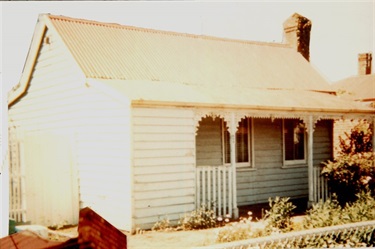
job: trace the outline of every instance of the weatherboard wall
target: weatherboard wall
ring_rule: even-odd
[[[28,89],[18,102],[13,104],[9,111],[9,118],[19,134],[20,142],[24,143],[26,175],[26,187],[28,220],[32,222],[47,225],[77,224],[78,220],[78,212],[80,207],[89,206],[102,215],[106,219],[117,227],[124,229],[131,229],[130,166],[130,107],[115,101],[110,97],[85,82],[85,78],[76,63],[59,38],[47,30],[37,58]],[[57,180],[64,175],[66,176],[63,185]],[[63,143],[65,150],[60,150]],[[67,190],[67,183],[71,184]],[[70,168],[70,172],[65,171]]]
[[[194,115],[193,110],[181,108],[145,108],[135,107],[132,111],[133,151],[133,162],[134,214],[135,224],[142,228],[149,228],[160,219],[167,218],[176,221],[187,212],[189,212],[195,209],[195,134]]]

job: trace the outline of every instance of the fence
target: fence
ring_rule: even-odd
[[[232,203],[233,199],[232,169],[230,166],[229,166],[198,166],[196,172],[197,176],[196,181],[197,190],[196,188],[197,198],[196,203],[197,209],[203,205],[209,209],[215,210],[217,216],[230,215],[232,218],[233,212],[233,207]]]
[[[323,239],[328,237],[332,238],[337,237],[343,234],[349,236],[355,234],[359,234],[367,231],[371,229],[375,229],[375,220],[367,221],[347,224],[307,230],[274,235],[239,241],[232,242],[213,245],[202,247],[197,247],[194,249],[244,249],[257,248],[261,249],[274,248],[300,248],[297,246],[305,242],[310,241],[317,239]]]
[[[9,207],[9,216],[17,222],[26,222],[26,203],[25,180],[25,172],[23,158],[23,148],[22,143],[19,142],[14,128],[9,128],[9,190],[10,194]]]
[[[320,200],[325,201],[329,198],[330,198],[330,193],[328,184],[328,180],[323,176],[321,174],[321,166],[314,166],[313,174],[314,194],[314,203],[318,203]]]

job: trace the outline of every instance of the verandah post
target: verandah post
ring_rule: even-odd
[[[307,129],[308,137],[308,188],[309,196],[308,201],[308,205],[310,208],[314,202],[315,204],[314,191],[314,176],[313,157],[313,140],[314,124],[313,117],[310,115],[308,119],[308,125]]]
[[[237,205],[237,194],[236,173],[236,126],[237,128],[235,117],[235,115],[232,111],[231,116],[231,120],[230,141],[230,148],[232,177],[232,193],[233,197],[232,200],[233,214],[233,218],[237,219],[239,216],[239,211]]]

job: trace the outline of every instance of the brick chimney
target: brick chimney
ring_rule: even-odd
[[[310,32],[312,25],[310,20],[302,16],[297,13],[295,13],[290,17],[283,23],[284,33],[284,42],[288,44],[294,48],[300,53],[301,53],[306,60],[309,61]]]
[[[363,54],[358,54],[358,75],[364,75],[371,74],[372,68],[372,64],[371,66],[372,60],[372,53],[361,53]]]

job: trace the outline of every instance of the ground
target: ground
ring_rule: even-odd
[[[179,248],[183,249],[215,244],[217,232],[220,228],[189,231],[174,231],[166,232],[144,231],[140,234],[132,235],[127,234],[128,244],[128,248],[135,249],[148,249],[171,248]],[[240,217],[247,217],[247,212],[252,211],[254,219],[260,219],[265,209],[268,209],[268,204],[258,204],[240,208]],[[300,221],[306,209],[306,199],[299,199],[292,202],[298,207],[294,211],[295,215],[293,218]],[[78,236],[77,227],[71,227],[73,228],[63,229],[58,231],[59,233],[66,234],[71,237]]]

